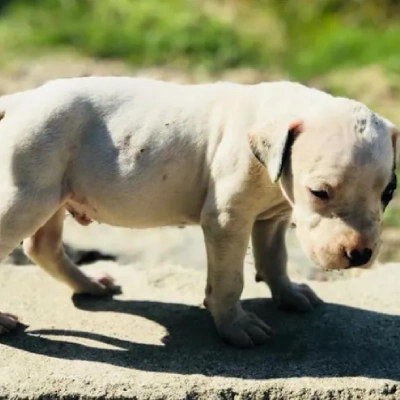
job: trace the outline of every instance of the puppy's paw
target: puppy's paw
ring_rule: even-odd
[[[217,323],[217,328],[221,337],[230,344],[242,348],[248,348],[263,344],[273,336],[273,332],[271,328],[262,321],[254,314],[242,311],[239,316],[231,320],[226,320],[222,323]]]
[[[278,307],[283,310],[301,312],[309,312],[313,310],[313,308],[323,302],[307,284],[296,284],[287,280],[272,290],[272,294],[273,300]]]
[[[88,278],[88,281],[82,288],[74,293],[80,295],[101,296],[111,296],[116,295],[122,293],[121,286],[115,284],[115,282],[113,278],[107,274],[104,274],[96,278],[94,277]]]
[[[1,313],[0,311],[0,335],[6,333],[7,333],[17,328],[17,327],[19,323],[18,319],[15,315],[6,313]]]

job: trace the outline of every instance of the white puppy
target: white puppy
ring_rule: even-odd
[[[212,315],[219,333],[230,343],[244,347],[265,342],[271,334],[270,328],[255,316],[244,311],[239,303],[243,285],[243,260],[251,236],[258,279],[266,281],[278,306],[306,312],[321,300],[306,286],[291,283],[286,272],[285,232],[293,209],[300,241],[308,255],[324,268],[338,269],[371,264],[378,252],[382,213],[396,186],[393,172],[396,129],[390,122],[379,117],[362,104],[289,82],[243,85],[227,83],[183,85],[152,80],[118,77],[92,77],[55,80],[35,89],[0,98],[0,260],[24,239],[24,248],[29,257],[55,277],[69,285],[73,291],[100,295],[118,291],[111,278],[94,279],[87,276],[68,259],[62,248],[62,232],[65,209],[69,211],[79,223],[86,224],[92,220],[116,226],[142,228],[199,223],[203,229],[208,261],[208,271],[205,303]],[[3,313],[0,317],[0,331],[5,332],[15,327],[17,320],[12,315]]]

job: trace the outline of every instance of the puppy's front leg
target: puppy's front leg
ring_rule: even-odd
[[[305,284],[296,284],[291,282],[287,274],[287,254],[285,241],[285,237],[288,221],[280,219],[273,220],[255,221],[252,232],[252,242],[256,271],[256,281],[265,281],[269,286],[274,301],[280,308],[303,312],[311,311],[315,305],[321,302],[315,293]]]
[[[253,314],[248,313],[243,310],[240,303],[240,298],[243,287],[243,263],[252,225],[240,217],[227,212],[221,213],[202,213],[202,228],[204,233],[208,262],[208,269],[205,304],[213,316],[219,334],[231,344],[241,347],[248,347],[266,342],[272,333],[271,329]]]

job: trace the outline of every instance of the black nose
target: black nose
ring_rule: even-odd
[[[354,267],[363,265],[367,263],[368,263],[371,258],[372,254],[372,250],[370,248],[366,248],[362,250],[361,251],[354,249],[349,252],[346,252],[346,256],[350,262],[350,266],[354,266]]]

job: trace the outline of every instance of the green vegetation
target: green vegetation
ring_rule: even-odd
[[[250,39],[231,24],[226,23],[216,16],[209,15],[196,4],[185,0],[115,0],[111,1],[81,0],[57,0],[21,1],[10,2],[4,9],[3,17],[0,21],[0,35],[3,39],[2,46],[22,51],[59,47],[66,48],[70,47],[89,55],[103,58],[119,58],[138,66],[159,65],[169,65],[180,67],[189,67],[198,66],[212,70],[221,69],[248,64],[254,66],[267,62],[267,53],[256,40]]]
[[[215,70],[245,66],[282,71],[297,79],[307,79],[340,68],[378,63],[389,70],[400,73],[400,53],[399,49],[400,27],[400,5],[395,0],[321,0],[314,2],[307,0],[161,0],[15,0],[5,2],[0,15],[0,45],[5,51],[30,52],[57,47],[66,48],[71,47],[91,56],[119,58],[138,66],[167,64],[182,67],[197,67]]]

